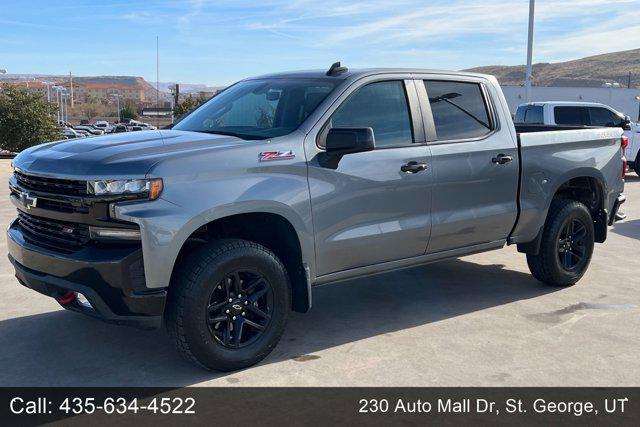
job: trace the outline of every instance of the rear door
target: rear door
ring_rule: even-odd
[[[429,148],[425,143],[422,119],[414,83],[408,76],[391,77],[375,76],[354,83],[333,105],[307,137],[305,147],[309,162],[309,181],[316,247],[316,272],[318,276],[425,254],[430,231],[431,178]],[[324,165],[319,160],[323,153],[321,136],[328,127],[372,127],[376,143],[375,150],[343,156],[335,167]],[[425,165],[426,169],[412,173],[401,170],[411,162]]]
[[[506,239],[514,224],[517,214],[518,162],[517,145],[512,136],[508,123],[500,123],[493,99],[499,99],[494,86],[481,79],[462,77],[438,77],[423,79],[418,86],[422,106],[426,116],[425,129],[433,134],[430,143],[434,188],[432,195],[432,230],[428,252],[433,253]]]

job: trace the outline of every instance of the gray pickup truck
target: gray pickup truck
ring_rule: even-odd
[[[604,128],[567,130],[515,128],[496,78],[473,73],[391,69],[348,70],[336,63],[327,71],[292,72],[245,79],[231,86],[177,123],[172,129],[108,135],[80,141],[60,141],[32,147],[15,158],[9,185],[18,216],[8,227],[9,256],[20,284],[56,299],[64,308],[116,323],[152,328],[164,323],[184,356],[204,367],[223,371],[251,366],[270,353],[282,335],[290,310],[305,312],[311,307],[313,286],[515,245],[525,254],[533,276],[550,285],[565,286],[577,283],[588,267],[595,242],[605,242],[608,226],[622,216],[617,210],[623,201],[622,129]]]

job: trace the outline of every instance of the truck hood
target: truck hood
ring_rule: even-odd
[[[44,176],[52,176],[62,178],[83,179],[129,177],[134,178],[145,176],[154,164],[166,157],[178,154],[182,155],[199,154],[205,151],[221,150],[254,143],[264,143],[264,141],[247,141],[235,137],[174,130],[158,130],[120,133],[82,139],[58,141],[29,148],[18,155],[13,162],[16,167],[24,171]]]

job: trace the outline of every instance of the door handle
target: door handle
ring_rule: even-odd
[[[401,166],[401,170],[402,172],[411,173],[417,173],[421,171],[426,170],[429,166],[425,163],[419,163],[415,161],[411,161]]]
[[[492,163],[497,164],[505,164],[510,162],[514,159],[512,158],[514,157],[503,154],[498,154],[497,157],[492,158]]]

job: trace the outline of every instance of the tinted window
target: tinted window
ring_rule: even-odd
[[[335,87],[338,82],[330,79],[301,79],[272,79],[243,81],[225,90],[207,102],[174,126],[174,129],[209,133],[234,135],[248,139],[265,139],[285,135],[295,130]]]
[[[492,129],[487,108],[480,85],[476,83],[470,83],[446,81],[424,81],[429,98],[438,140],[452,140],[474,138],[483,136],[489,133]]]
[[[518,107],[514,121],[515,123],[524,124],[544,124],[543,110],[543,106],[530,105]]]
[[[561,107],[554,107],[554,115],[555,121],[557,125],[587,125],[586,107],[566,106]]]
[[[591,126],[602,126],[613,127],[622,126],[622,118],[613,112],[607,109],[599,107],[589,107],[590,122]]]
[[[405,145],[413,143],[411,123],[403,81],[386,81],[370,84],[361,88],[343,103],[332,117],[331,122],[331,127],[369,127],[373,128],[376,143],[376,147],[383,147]]]

